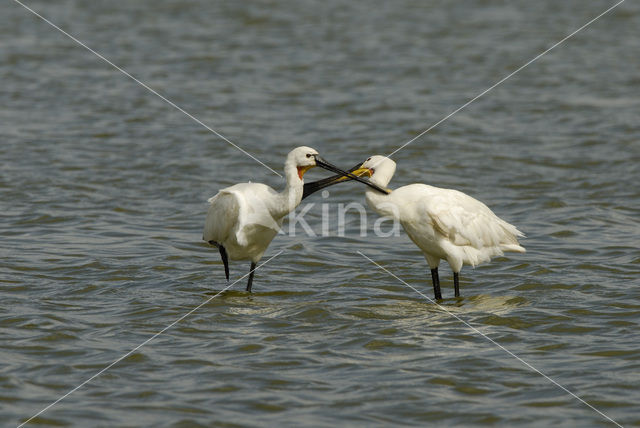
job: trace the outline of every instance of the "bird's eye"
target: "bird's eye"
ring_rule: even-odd
[[[306,154],[306,157],[309,158],[313,155],[311,154]]]
[[[370,157],[366,160],[369,161],[371,160],[371,157]]]

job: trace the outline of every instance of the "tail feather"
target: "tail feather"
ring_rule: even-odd
[[[504,243],[501,247],[502,251],[506,251],[523,253],[527,252],[525,248],[519,245],[515,244],[510,244],[504,245]]]

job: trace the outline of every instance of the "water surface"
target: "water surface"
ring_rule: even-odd
[[[460,189],[483,201],[527,234],[523,244],[529,252],[495,259],[493,263],[462,271],[462,299],[454,300],[449,267],[442,265],[443,310],[355,253],[359,250],[429,297],[433,293],[425,260],[405,235],[382,239],[370,233],[376,217],[369,213],[369,233],[362,238],[358,213],[350,212],[343,237],[332,222],[329,236],[283,235],[276,238],[263,259],[284,251],[256,274],[253,295],[244,294],[241,281],[31,422],[36,426],[475,426],[612,426],[609,421],[460,322],[457,316],[624,426],[639,425],[640,217],[639,162],[640,60],[637,54],[640,7],[630,0],[395,155],[399,167],[391,186],[421,182]],[[0,278],[0,422],[14,427],[226,287],[218,253],[200,241],[208,196],[233,183],[252,179],[280,188],[284,181],[11,1],[1,5],[0,22],[0,157],[1,245]],[[606,1],[532,2],[446,1],[354,2],[219,2],[165,0],[129,2],[31,1],[27,4],[278,171],[288,150],[302,144],[315,147],[328,159],[346,168],[372,154],[390,152],[612,5]],[[320,235],[323,203],[334,217],[339,203],[364,202],[363,189],[352,183],[332,188],[328,200],[314,194],[307,221]],[[249,263],[232,262],[232,282],[248,272]],[[311,170],[311,180],[327,175]]]

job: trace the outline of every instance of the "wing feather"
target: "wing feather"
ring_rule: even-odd
[[[442,190],[431,195],[423,206],[436,230],[443,235],[452,243],[459,246],[471,246],[477,249],[489,247],[498,247],[506,245],[518,245],[517,236],[524,236],[515,227],[496,216],[485,204],[459,191],[446,189],[438,189]]]
[[[222,190],[208,201],[210,205],[208,210],[203,233],[203,239],[208,242],[212,241],[219,243],[226,241],[230,233],[233,233],[239,217],[240,205],[236,195],[232,192]]]

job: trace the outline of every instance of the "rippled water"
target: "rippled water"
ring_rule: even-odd
[[[639,55],[640,6],[627,2],[393,156],[400,166],[391,186],[420,182],[460,189],[480,199],[526,233],[526,252],[462,271],[462,299],[454,300],[449,268],[442,265],[443,310],[355,253],[359,250],[429,297],[433,294],[425,261],[407,237],[360,236],[357,212],[350,213],[344,238],[331,225],[331,236],[277,236],[264,258],[283,252],[257,272],[252,296],[243,292],[244,279],[30,422],[36,426],[372,426],[399,425],[608,426],[612,423],[460,321],[457,316],[624,426],[640,425],[640,359],[638,326],[640,319]],[[231,183],[250,180],[281,187],[284,181],[10,0],[0,6],[0,153],[1,247],[0,276],[0,422],[15,427],[227,286],[217,252],[200,241],[208,197]],[[91,1],[37,2],[27,4],[278,171],[288,150],[300,144],[315,146],[327,159],[346,167],[375,153],[389,153],[615,3],[606,1],[320,2]],[[338,203],[364,202],[362,187],[351,184],[333,188],[328,200],[314,194],[307,222],[320,234],[323,203],[334,214]],[[231,263],[232,281],[248,272],[248,263]],[[310,179],[327,175],[311,170]]]

